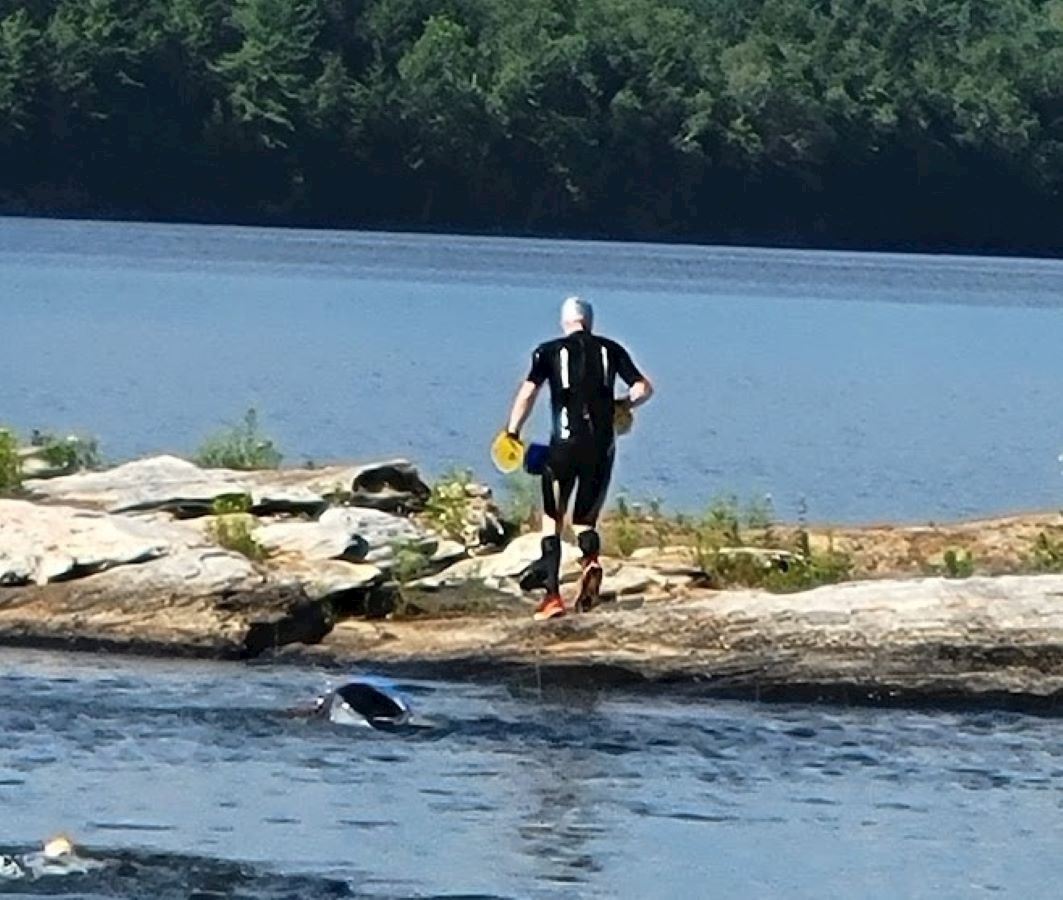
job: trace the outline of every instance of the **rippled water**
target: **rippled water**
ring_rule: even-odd
[[[280,712],[305,701],[328,684],[328,673],[285,667],[150,661],[0,650],[0,853],[26,847],[55,831],[66,830],[107,866],[98,873],[76,878],[0,883],[0,894],[153,897],[608,897],[1057,897],[1063,866],[1063,720],[1014,714],[884,711],[669,699],[666,693],[598,694],[536,689],[534,684],[485,685],[404,682],[419,714],[419,726],[393,735],[287,718]]]
[[[1063,394],[1063,262],[749,250],[598,243],[0,219],[1,420],[18,427],[80,428],[101,435],[105,451],[118,458],[163,449],[192,452],[206,433],[255,405],[292,460],[404,454],[436,473],[453,464],[487,470],[486,445],[504,417],[533,345],[555,332],[557,304],[565,292],[581,291],[598,303],[600,329],[626,341],[661,389],[622,446],[617,485],[637,497],[659,496],[672,506],[693,510],[719,492],[772,493],[780,514],[792,518],[804,497],[813,519],[923,519],[1056,505],[1063,491],[1057,456],[1063,447],[1059,402]]]

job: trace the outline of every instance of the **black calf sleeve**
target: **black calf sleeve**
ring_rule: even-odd
[[[546,590],[548,595],[555,596],[560,594],[560,587],[561,543],[559,536],[547,536],[542,538],[541,545],[541,557],[545,570]]]
[[[591,529],[580,533],[577,538],[577,543],[584,559],[597,557],[600,552],[600,538],[596,530]]]

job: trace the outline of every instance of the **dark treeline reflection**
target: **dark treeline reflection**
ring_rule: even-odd
[[[850,245],[1060,250],[1063,241],[1063,0],[0,0],[0,210],[48,213]]]

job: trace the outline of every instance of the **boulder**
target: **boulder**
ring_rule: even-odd
[[[521,571],[540,556],[541,535],[528,533],[513,540],[502,552],[460,561],[436,575],[420,579],[412,584],[415,588],[428,591],[458,588],[476,581],[487,587],[501,590],[505,594],[521,593],[515,580]],[[562,542],[562,580],[573,580],[579,576],[579,549],[570,543]]]
[[[354,562],[365,560],[370,550],[369,544],[356,533],[352,533],[345,529],[323,525],[319,522],[287,521],[263,524],[254,530],[254,539],[271,555],[289,555],[308,560],[348,560]]]
[[[439,538],[412,520],[371,508],[347,507],[331,507],[316,521],[290,521],[264,524],[255,530],[255,539],[271,554],[294,556],[306,560],[346,560],[352,562],[367,562],[384,569],[391,569],[399,547],[413,547],[431,566],[440,567],[465,554],[464,547],[452,542],[445,548]]]
[[[202,468],[189,461],[172,456],[157,456],[127,463],[105,471],[88,472],[43,480],[32,479],[23,484],[31,498],[113,512],[164,510],[180,517],[210,514],[215,500],[226,495],[248,495],[251,499],[251,511],[260,516],[285,513],[321,514],[332,498],[377,508],[419,509],[429,493],[413,466],[403,460],[356,466],[333,466],[316,469],[244,471]]]
[[[164,555],[170,551],[170,537],[134,519],[60,506],[43,506],[17,500],[0,500],[0,585],[39,584],[78,577],[116,567],[142,563]]]
[[[415,467],[404,459],[362,466],[352,479],[349,501],[353,505],[370,507],[384,511],[408,513],[423,509],[430,495],[430,489],[421,479]]]
[[[379,567],[364,563],[353,563],[340,560],[310,560],[294,558],[281,558],[268,561],[267,569],[277,582],[299,586],[311,600],[320,600],[355,591],[361,591],[382,585],[387,577]]]

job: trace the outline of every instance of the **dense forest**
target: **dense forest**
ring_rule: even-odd
[[[1063,236],[1063,0],[21,0],[0,0],[0,209],[6,212],[850,246],[1062,251]]]

